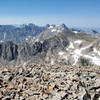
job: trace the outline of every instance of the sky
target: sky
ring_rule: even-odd
[[[44,25],[49,23],[50,24],[60,24],[64,23],[69,26],[80,27],[100,27],[100,0],[0,0],[0,24],[18,24],[33,23],[39,25]]]

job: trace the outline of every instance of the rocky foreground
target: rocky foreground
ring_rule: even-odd
[[[17,67],[0,67],[0,100],[100,100],[100,68],[98,67],[76,67],[61,65],[53,65],[53,66],[46,64],[31,64],[33,65],[28,65]]]

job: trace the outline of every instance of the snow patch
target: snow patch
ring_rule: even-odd
[[[88,55],[84,55],[84,57],[91,59],[93,63],[94,64],[98,66],[100,66],[100,58],[99,58],[95,56],[93,57]]]
[[[26,66],[28,64],[25,62],[24,61],[23,66]]]
[[[75,64],[77,63],[80,56],[82,56],[81,52],[83,51],[81,49],[77,49],[75,50],[74,51],[74,56],[73,54],[74,61],[73,65],[77,65]]]
[[[56,29],[52,29],[51,32],[58,32],[58,33],[63,31]]]
[[[76,34],[79,32],[77,31],[72,31]]]
[[[82,51],[90,47],[92,45],[88,45],[90,46],[87,46],[83,48],[74,50],[72,56],[73,54],[74,61],[73,65],[77,65],[75,64],[77,63],[79,58],[82,56],[84,56],[82,53]]]
[[[92,50],[100,56],[100,50],[99,52],[96,48],[92,48],[94,49]]]
[[[51,65],[54,65],[54,59],[51,59]]]
[[[64,55],[64,52],[60,51],[58,54],[61,56]]]
[[[56,29],[52,29],[51,32],[56,32],[58,30]]]
[[[100,65],[100,58],[95,56],[85,55],[82,54],[82,51],[88,48],[90,46],[85,47],[80,49],[78,49],[74,50],[73,56],[74,60],[74,64],[72,65],[76,65],[76,63],[77,63],[79,58],[82,56],[84,57],[92,60],[92,63],[98,66]],[[98,53],[99,56],[100,53],[100,52],[99,52],[95,49],[94,48],[95,53]]]
[[[76,44],[81,44],[82,42],[82,40],[77,40],[73,42]]]
[[[69,51],[70,55],[74,60],[74,63],[71,65],[76,65],[80,57],[82,57],[90,59],[92,63],[98,66],[100,66],[100,51],[99,51],[95,48],[93,48],[93,53],[90,55],[81,53],[83,52],[83,51],[91,47],[92,45],[91,43],[90,45],[77,49],[75,49],[73,44],[71,41],[68,48],[65,49],[68,51]],[[63,52],[59,52],[59,56],[60,54],[64,59],[68,60],[68,59],[67,55]],[[73,42],[76,43],[80,44],[84,41],[80,40],[75,41]],[[97,57],[96,55],[97,53]]]
[[[65,49],[68,51],[70,49],[74,49],[74,46],[72,42],[70,42],[69,46]]]
[[[55,27],[51,25],[47,28],[50,29],[54,28]]]
[[[70,42],[69,49],[74,49],[74,46],[72,42]]]

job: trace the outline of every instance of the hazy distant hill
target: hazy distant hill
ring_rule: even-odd
[[[6,41],[21,42],[27,37],[30,36],[35,36],[42,32],[44,29],[44,27],[40,27],[33,24],[30,24],[26,25],[24,24],[20,26],[19,27],[11,25],[0,25],[0,40],[1,42]]]

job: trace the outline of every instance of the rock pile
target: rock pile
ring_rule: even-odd
[[[62,65],[51,65],[53,66],[46,64],[31,64],[33,65],[29,65],[14,67],[0,67],[0,100],[100,100],[100,68],[98,67],[74,67]]]

